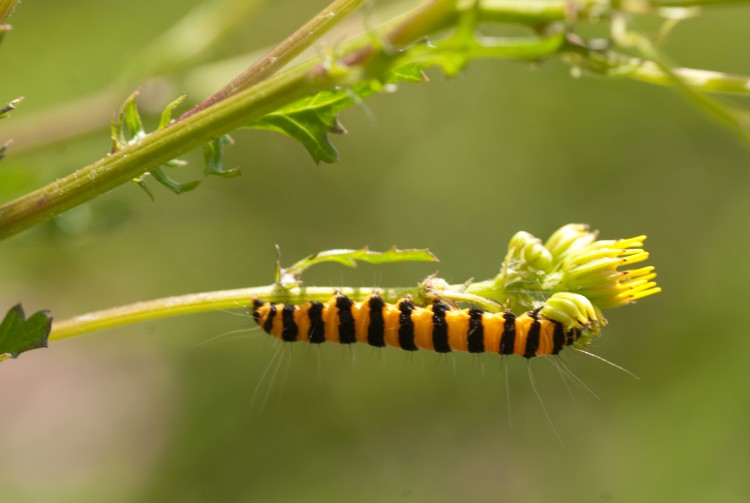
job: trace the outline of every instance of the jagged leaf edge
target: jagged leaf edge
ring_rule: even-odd
[[[372,251],[367,247],[359,249],[336,249],[322,251],[309,256],[299,261],[287,268],[278,269],[276,275],[278,284],[289,288],[299,284],[299,278],[304,271],[315,265],[326,262],[335,262],[350,267],[356,267],[358,262],[377,264],[405,262],[436,262],[440,260],[428,249],[399,249],[394,246],[384,252]]]
[[[22,353],[30,350],[47,347],[49,334],[51,330],[52,318],[47,310],[38,311],[27,318],[20,303],[8,310],[0,325],[0,361],[9,358],[16,358]]]
[[[341,112],[365,98],[380,92],[394,84],[424,82],[426,78],[423,72],[425,66],[418,63],[411,62],[389,70],[382,80],[374,80],[363,82],[351,87],[324,91],[296,101],[250,123],[245,127],[275,131],[297,140],[303,145],[316,163],[324,162],[331,163],[338,161],[338,152],[329,140],[328,134],[341,134],[347,132],[338,119]]]

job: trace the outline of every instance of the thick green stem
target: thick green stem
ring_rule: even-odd
[[[399,56],[397,51],[415,41],[457,25],[470,13],[480,22],[514,22],[536,27],[552,22],[584,18],[595,11],[598,0],[531,2],[503,0],[485,0],[477,4],[468,0],[436,0],[413,11],[402,18],[386,33],[376,32],[377,44],[366,45],[359,40],[345,46],[343,56],[333,73],[318,58],[232,94],[211,106],[190,116],[72,174],[0,207],[0,239],[10,236],[39,222],[90,200],[162,164],[298,99],[321,91],[355,84],[365,79],[381,77],[387,66],[381,64]],[[520,50],[506,51],[506,46],[465,46],[475,52],[474,57],[494,56],[523,58],[535,60],[544,55],[568,50],[573,46],[547,45],[548,40],[540,39],[538,43],[525,44],[531,51]],[[250,69],[241,86],[264,77],[278,68],[269,57],[254,70]],[[312,38],[292,36],[287,46],[277,49],[283,61],[308,43]],[[747,84],[733,76],[728,83],[722,84],[716,74],[704,85],[712,91],[724,85],[736,91]],[[651,6],[683,6],[697,3],[677,0],[672,2],[645,2]],[[359,4],[358,0],[338,0],[343,13]],[[326,20],[319,20],[316,29],[322,32],[330,26]],[[377,53],[382,57],[371,67],[366,66]],[[624,2],[622,8],[626,10],[631,3]],[[726,0],[710,4],[733,3]],[[645,79],[646,74],[633,75]],[[645,4],[639,1],[634,8]],[[471,11],[476,5],[479,11]]]
[[[133,179],[141,174],[207,142],[213,138],[225,134],[294,100],[336,84],[335,80],[326,81],[325,78],[314,80],[307,78],[308,67],[299,67],[297,71],[284,74],[237,95],[172,126],[151,134],[141,142],[127,147],[44,187],[8,203],[0,207],[0,238],[4,238],[87,201]]]
[[[355,66],[366,61],[348,62],[349,72],[336,71],[332,76],[321,66],[318,58],[241,91],[169,127],[151,134],[142,140],[76,172],[0,207],[0,239],[10,236],[37,223],[90,200],[188,151],[198,147],[212,139],[232,131],[295,100],[322,90],[353,84],[357,79],[366,78]],[[429,33],[425,31],[442,25],[441,19],[449,19],[456,14],[450,8],[453,2],[439,1],[414,11],[399,23],[390,39],[406,44]],[[414,26],[421,26],[423,30],[415,30]]]

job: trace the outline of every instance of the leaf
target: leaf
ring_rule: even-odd
[[[422,71],[425,67],[422,63],[410,62],[388,71],[381,81],[375,80],[358,84],[349,88],[321,92],[313,96],[296,101],[247,125],[252,128],[269,130],[279,132],[301,142],[316,163],[323,162],[332,163],[338,160],[338,152],[329,141],[328,134],[342,134],[346,131],[339,121],[338,116],[345,109],[360,102],[364,98],[384,90],[384,84],[394,84],[404,82],[426,82],[426,77]]]
[[[296,101],[249,124],[253,128],[270,130],[282,133],[301,142],[308,151],[316,163],[323,162],[332,163],[338,160],[338,153],[328,140],[328,133],[344,134],[346,131],[338,120],[338,114],[345,109],[355,104],[358,99],[374,93],[371,86],[359,86],[359,92],[352,89],[343,89],[331,91],[323,91],[313,96]]]
[[[135,91],[125,101],[112,122],[111,128],[112,152],[116,152],[131,144],[139,141],[146,136],[136,103],[139,92]]]
[[[426,82],[429,80],[424,72],[425,68],[425,65],[417,62],[411,62],[397,67],[388,72],[384,81],[386,84],[409,83],[421,83]]]
[[[183,94],[171,102],[165,107],[160,116],[159,124],[157,129],[160,130],[165,128],[171,123],[172,119],[172,112],[185,101],[187,95]]]
[[[52,318],[46,310],[36,312],[26,320],[21,304],[18,304],[9,310],[0,325],[0,359],[15,358],[21,353],[34,349],[46,347],[51,328]]]
[[[226,170],[223,166],[223,148],[234,143],[233,139],[228,135],[221,135],[203,146],[204,156],[204,161],[205,165],[204,170],[204,175],[215,175],[225,177],[239,176],[241,172],[238,168]]]
[[[163,165],[153,169],[149,172],[157,181],[177,195],[194,190],[199,186],[202,179],[198,179],[185,182],[180,182],[173,179],[164,173],[162,166],[171,167],[178,167],[183,166],[187,163],[177,160],[173,160]],[[147,192],[151,195],[150,191]]]
[[[144,128],[137,105],[138,92],[136,91],[127,98],[112,123],[111,130],[111,136],[113,144],[112,151],[115,152],[140,141],[148,135]],[[202,178],[183,182],[175,180],[165,172],[165,168],[179,168],[185,166],[187,162],[177,159],[173,159],[132,179],[154,201],[154,195],[146,183],[146,177],[150,175],[158,182],[177,195],[194,190],[200,185]],[[223,135],[212,140],[204,146],[204,159],[205,163],[204,176],[215,175],[226,177],[236,176],[241,173],[236,169],[227,170],[223,168],[222,155],[224,147],[233,143],[232,139],[227,135]],[[171,124],[173,111],[184,102],[186,96],[182,95],[177,98],[167,105],[162,112],[157,130],[163,130]]]
[[[374,264],[405,262],[439,262],[438,258],[427,249],[407,249],[401,250],[393,247],[385,252],[371,251],[366,247],[358,250],[344,249],[327,250],[317,253],[299,261],[288,268],[281,269],[277,274],[278,281],[282,286],[291,287],[299,283],[299,278],[303,271],[317,264],[325,262],[336,262],[349,267],[356,267],[358,261]]]

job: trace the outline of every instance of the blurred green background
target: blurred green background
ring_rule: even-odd
[[[226,157],[227,167],[242,167],[242,178],[206,180],[196,192],[177,197],[154,184],[155,204],[135,185],[122,187],[61,218],[5,241],[0,248],[0,307],[22,301],[28,312],[47,307],[58,318],[162,296],[268,284],[273,280],[274,244],[280,244],[286,264],[318,250],[340,247],[428,247],[440,257],[439,274],[454,283],[495,275],[512,233],[524,229],[543,238],[565,222],[586,222],[610,239],[645,233],[664,294],[607,314],[610,324],[591,350],[641,375],[640,382],[598,361],[567,351],[563,360],[601,399],[573,385],[570,392],[554,366],[542,360],[531,362],[538,388],[563,443],[555,436],[529,384],[526,361],[508,358],[508,397],[502,359],[490,356],[406,354],[392,349],[283,346],[258,331],[240,309],[140,324],[65,341],[0,365],[0,483],[3,501],[56,502],[90,501],[449,502],[631,501],[740,502],[750,499],[750,381],[746,373],[750,339],[742,307],[750,278],[750,151],[670,90],[627,81],[571,78],[569,69],[557,62],[537,66],[492,60],[473,64],[461,77],[449,80],[434,72],[430,84],[402,87],[397,94],[377,96],[342,116],[350,135],[333,138],[343,161],[317,167],[298,143],[271,132],[239,131]],[[139,51],[198,2],[181,0],[113,2],[23,2],[11,20],[15,28],[0,47],[2,101],[25,94],[26,102],[0,129],[3,140],[28,116],[106,88]],[[664,49],[681,65],[749,73],[750,8],[715,9],[677,27]],[[5,200],[55,179],[104,155],[109,150],[108,121],[114,105],[91,135],[16,154],[0,162],[0,191]],[[212,57],[225,57],[274,44],[327,2],[265,2]],[[411,285],[436,270],[433,264],[348,268],[321,266],[306,274],[307,285]],[[184,90],[178,81],[159,104]],[[335,46],[336,35],[315,49]]]

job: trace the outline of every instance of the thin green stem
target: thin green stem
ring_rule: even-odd
[[[57,340],[124,325],[182,315],[229,309],[248,308],[253,298],[262,298],[265,302],[299,304],[312,301],[325,302],[339,292],[354,301],[363,301],[376,290],[386,302],[393,303],[407,295],[412,296],[418,304],[426,304],[429,300],[423,288],[418,286],[401,288],[347,287],[297,287],[289,289],[282,288],[277,285],[208,292],[169,297],[140,302],[81,315],[53,323],[50,340]],[[495,281],[490,280],[470,284],[446,285],[444,290],[472,295],[504,305],[509,295],[501,289]]]
[[[0,24],[4,23],[7,19],[12,13],[18,3],[19,0],[0,0]]]
[[[260,82],[288,64],[292,59],[301,53],[362,4],[364,0],[335,0],[283,41],[248,68],[241,73],[225,86],[184,114],[179,120],[182,120],[242,90],[250,87]]]
[[[746,95],[750,97],[750,77],[746,76],[705,70],[686,68],[675,68],[671,70],[693,89],[709,93]],[[667,86],[673,85],[673,78],[652,62],[644,62],[633,69],[629,76],[634,79],[649,83]]]
[[[373,288],[346,288],[300,287],[287,290],[274,285],[269,286],[209,292],[170,297],[141,302],[86,314],[53,323],[50,340],[63,339],[95,331],[138,322],[181,315],[228,309],[247,308],[254,297],[259,297],[268,302],[280,303],[281,302],[298,304],[310,301],[326,302],[338,292],[343,294],[355,301],[361,301],[373,292]],[[386,302],[393,302],[407,294],[418,295],[418,288],[377,289]]]
[[[5,34],[13,28],[8,24],[4,24],[7,19],[12,13],[15,7],[19,0],[0,0],[0,42],[4,38]]]
[[[265,302],[299,304],[311,301],[326,302],[335,294],[340,293],[355,301],[363,301],[376,289],[386,302],[393,303],[407,295],[411,296],[420,304],[426,303],[423,289],[417,286],[404,288],[343,287],[339,288],[323,287],[297,287],[290,289],[280,288],[277,284],[268,286],[207,292],[162,298],[117,307],[81,315],[53,323],[50,340],[57,340],[124,325],[162,318],[220,310],[247,308],[254,297],[262,298]],[[465,285],[447,285],[446,290],[457,291],[495,301],[502,304],[508,296],[499,290],[492,280]]]
[[[723,6],[737,4],[746,4],[750,3],[749,0],[649,0],[645,2],[641,0],[625,0],[621,2],[626,6],[632,5],[634,7],[646,5],[655,8],[674,7],[678,8],[685,7],[708,7]]]
[[[580,43],[568,40],[562,50],[573,65],[596,74],[600,74],[610,78],[629,78],[643,82],[670,87],[675,87],[675,76],[696,91],[717,94],[732,94],[750,96],[750,76],[690,68],[670,67],[654,59],[641,58],[611,50],[598,50],[592,49]]]
[[[182,70],[201,62],[206,62],[221,43],[249,22],[266,0],[203,0],[147,45],[131,56],[117,80],[117,86],[130,90],[134,83],[147,77],[160,76]]]

